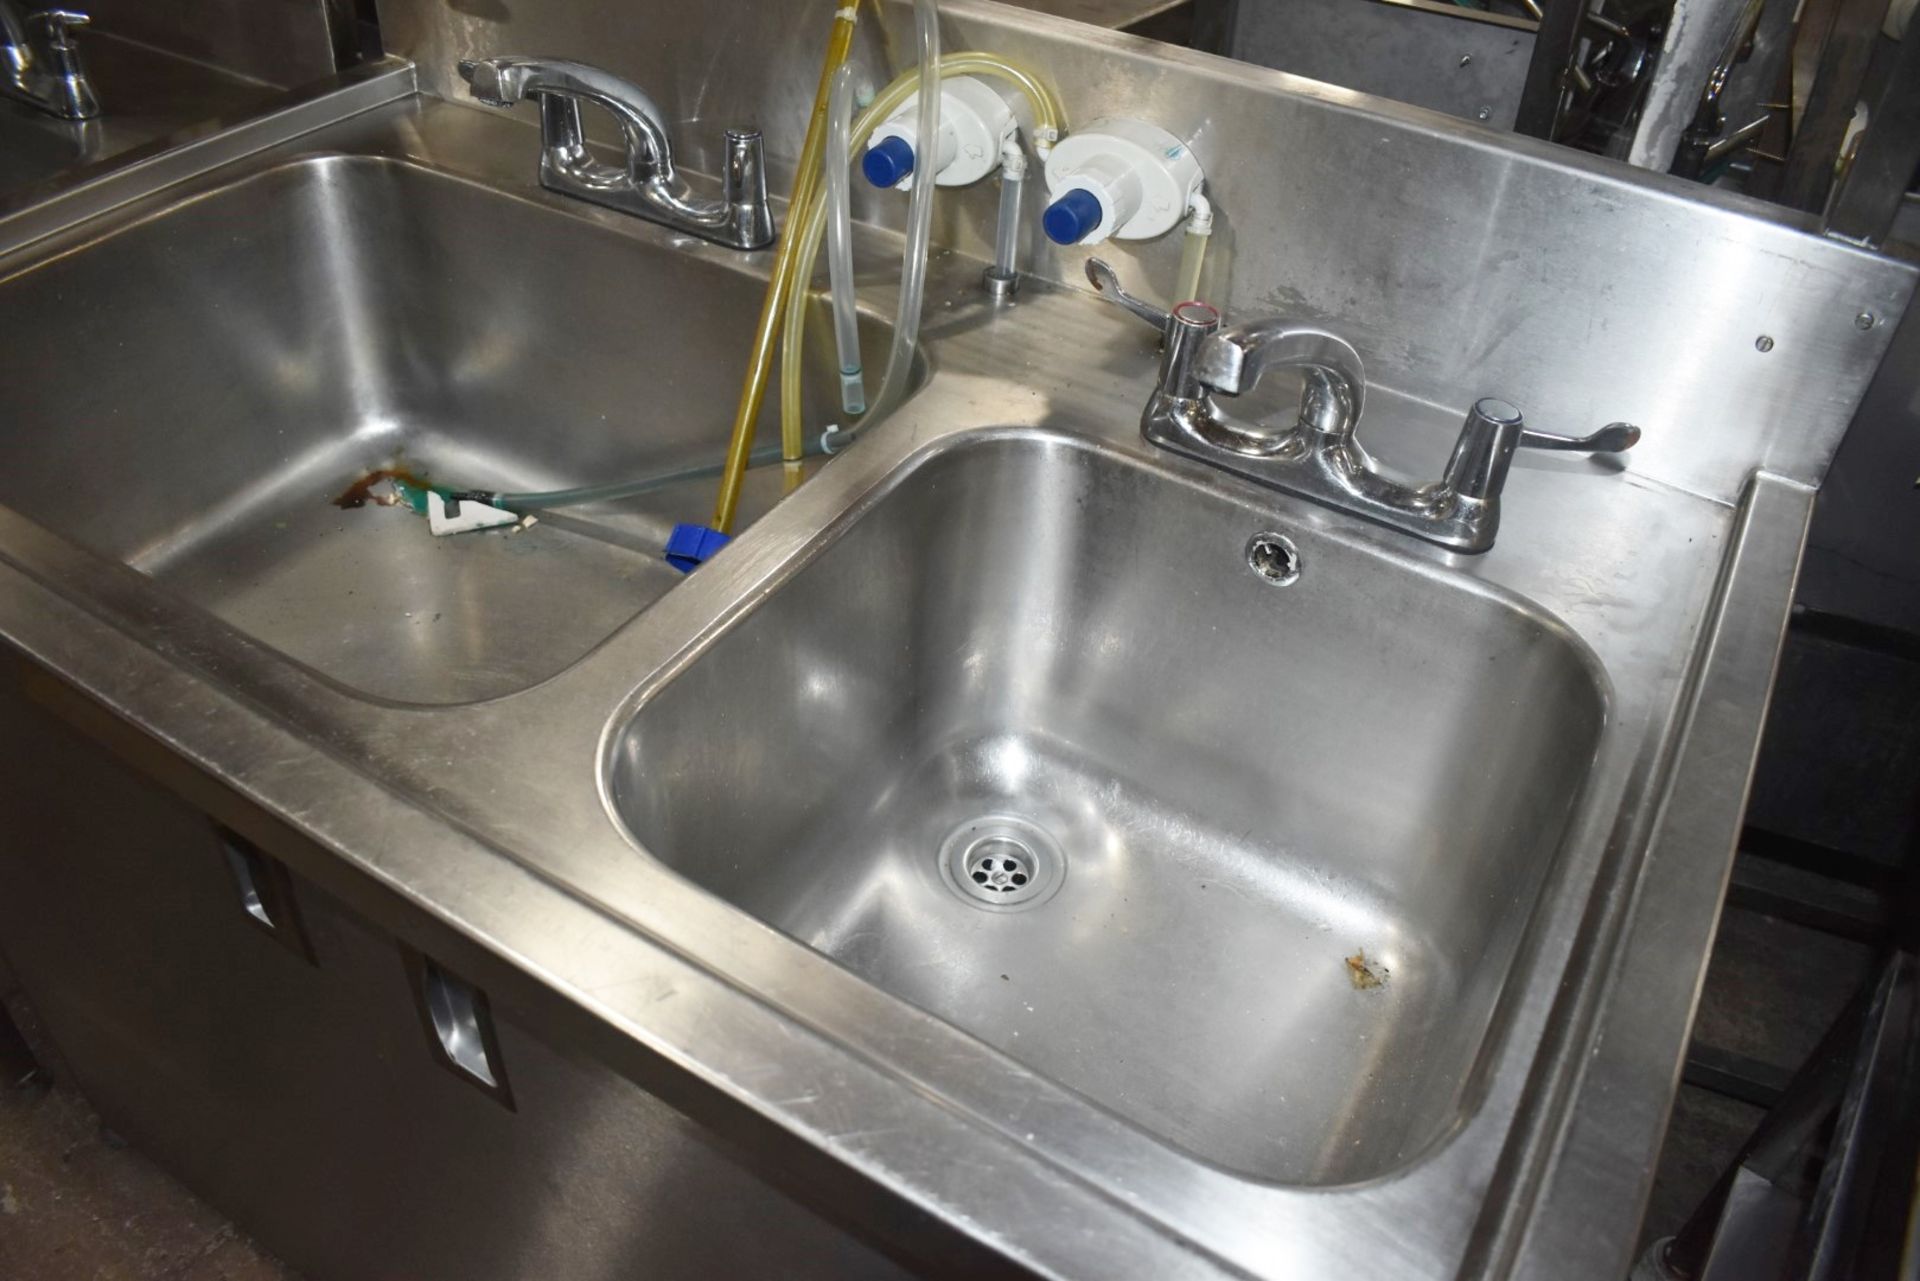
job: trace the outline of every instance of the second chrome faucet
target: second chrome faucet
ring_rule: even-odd
[[[15,99],[53,116],[72,121],[92,120],[100,115],[100,105],[82,63],[72,32],[90,21],[86,14],[57,8],[24,13],[17,12],[11,0],[0,0],[0,96]]]
[[[476,100],[501,108],[526,99],[536,99],[541,109],[542,144],[539,173],[542,185],[557,192],[637,216],[738,249],[763,249],[774,241],[774,225],[767,191],[762,140],[759,131],[727,131],[722,190],[719,200],[693,197],[679,174],[664,117],[648,95],[625,80],[587,64],[560,60],[506,56],[461,62],[458,69]],[[582,102],[597,104],[612,115],[621,128],[625,150],[625,165],[611,166],[593,158],[586,141],[581,111]]]
[[[1392,477],[1371,458],[1354,435],[1366,388],[1362,362],[1352,346],[1334,334],[1312,326],[1268,318],[1223,329],[1219,312],[1204,302],[1182,302],[1167,312],[1126,294],[1111,266],[1096,257],[1085,268],[1093,288],[1163,332],[1159,381],[1142,417],[1142,433],[1155,444],[1276,489],[1296,493],[1460,552],[1481,553],[1492,546],[1499,526],[1500,500],[1514,450],[1523,447],[1613,454],[1633,447],[1641,433],[1632,423],[1613,423],[1586,437],[1572,439],[1526,428],[1519,409],[1498,398],[1481,398],[1468,414],[1441,480],[1417,485]],[[1221,409],[1214,396],[1234,397],[1252,391],[1265,372],[1283,368],[1300,371],[1304,385],[1296,423],[1278,430],[1241,422]]]

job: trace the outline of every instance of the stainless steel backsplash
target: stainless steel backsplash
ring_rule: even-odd
[[[274,85],[292,87],[326,77],[335,71],[335,45],[350,41],[353,0],[88,0],[75,6],[91,14],[99,29]]]
[[[1622,418],[1646,429],[1628,464],[1637,474],[1729,501],[1755,466],[1812,483],[1819,480],[1914,288],[1914,267],[1818,236],[1776,207],[1314,81],[982,0],[944,0],[943,46],[991,50],[1024,64],[1055,84],[1073,125],[1116,114],[1153,120],[1188,140],[1205,165],[1218,218],[1205,291],[1234,318],[1277,313],[1326,323],[1361,350],[1370,380],[1435,408],[1424,428],[1368,418],[1361,434],[1426,429],[1487,393],[1515,401],[1540,428],[1577,434]],[[632,79],[682,122],[683,144],[696,161],[728,125],[763,127],[779,190],[798,154],[835,0],[379,0],[386,47],[416,60],[427,91],[464,100],[457,60],[507,52],[581,58]],[[991,181],[941,195],[935,243],[987,256],[997,196]],[[877,86],[911,61],[911,9],[890,0],[881,19],[866,11],[855,56]],[[1180,235],[1099,249],[1140,292],[1161,297],[1173,285]],[[1035,274],[1080,289],[1086,250],[1054,248],[1031,228]],[[865,192],[862,216],[897,226],[905,201]]]

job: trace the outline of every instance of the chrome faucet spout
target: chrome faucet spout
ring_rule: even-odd
[[[1299,418],[1302,426],[1317,432],[1333,434],[1351,430],[1363,407],[1365,381],[1362,361],[1353,347],[1338,336],[1317,328],[1271,319],[1234,326],[1215,334],[1200,351],[1195,374],[1213,390],[1232,397],[1251,391],[1269,369],[1300,369],[1307,379]]]
[[[549,189],[666,225],[734,248],[759,249],[773,243],[774,227],[765,184],[763,144],[757,131],[728,131],[720,199],[694,197],[677,171],[671,137],[663,113],[644,91],[615,75],[586,64],[562,60],[505,56],[460,62],[458,69],[476,101],[502,108],[527,99],[540,103],[542,124],[541,183]],[[587,143],[580,107],[584,101],[606,110],[621,127],[626,157],[625,166],[609,166],[595,159]]]
[[[1364,365],[1351,343],[1324,329],[1272,317],[1222,329],[1219,314],[1204,303],[1184,303],[1166,313],[1126,294],[1110,266],[1094,259],[1086,270],[1096,289],[1133,314],[1161,328],[1163,339],[1159,381],[1142,417],[1142,432],[1152,443],[1267,486],[1313,499],[1454,550],[1476,554],[1492,547],[1499,525],[1500,500],[1515,449],[1523,447],[1616,454],[1637,444],[1641,430],[1629,423],[1613,423],[1581,439],[1526,429],[1519,409],[1499,399],[1483,397],[1468,416],[1442,480],[1427,485],[1405,481],[1374,462],[1355,435],[1365,395]],[[1267,372],[1282,368],[1302,371],[1303,391],[1295,422],[1275,429],[1244,422],[1223,411],[1216,397],[1237,397],[1252,391]]]

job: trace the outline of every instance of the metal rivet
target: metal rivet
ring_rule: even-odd
[[[1864,331],[1872,329],[1876,323],[1876,316],[1870,311],[1862,311],[1855,316],[1854,322],[1857,329]]]
[[[1471,54],[1464,54],[1460,57],[1459,66],[1464,67],[1469,66],[1473,60]]]
[[[1483,121],[1490,119],[1492,113],[1490,107],[1486,106],[1482,106],[1476,111],[1476,119]]]
[[[1755,345],[1756,350],[1762,353],[1770,352],[1775,346],[1774,338],[1764,334],[1756,338]]]

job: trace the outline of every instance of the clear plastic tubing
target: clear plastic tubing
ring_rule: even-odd
[[[545,510],[628,499],[684,482],[718,476],[727,468],[727,461],[723,456],[708,461],[681,465],[628,481],[558,490],[520,493],[476,491],[486,500],[513,511]],[[750,469],[782,461],[782,447],[768,444],[751,451],[747,465]],[[825,452],[818,437],[806,444],[805,455],[816,456]]]
[[[1190,205],[1175,291],[1172,301],[1176,304],[1199,299],[1202,272],[1208,245],[1213,229],[1214,208],[1204,193],[1195,193]]]
[[[933,203],[937,187],[932,160],[939,131],[942,94],[939,73],[940,46],[936,0],[915,0],[916,33],[918,40],[917,135],[928,165],[914,180],[909,200],[907,242],[903,255],[900,294],[888,364],[868,415],[877,419],[889,413],[905,396],[912,370],[920,326],[930,243]]]
[[[803,299],[823,240],[826,217],[824,192],[816,187],[812,200],[797,214],[790,209],[784,237],[794,242],[799,260],[789,284],[798,297],[784,309],[784,332],[781,342],[781,380],[779,404],[783,439],[796,453],[805,434],[802,419],[802,355],[805,335]],[[964,51],[942,58],[939,69],[940,77],[969,74],[998,78],[1019,90],[1032,106],[1036,117],[1034,135],[1036,149],[1044,156],[1064,130],[1064,113],[1051,91],[1031,73],[996,56],[973,51]],[[854,121],[849,145],[858,145],[918,88],[918,71],[907,71],[888,84]],[[853,427],[834,433],[829,439],[829,453],[852,443],[861,430],[879,420],[871,411]]]
[[[992,272],[997,279],[1010,281],[1017,275],[1018,255],[1025,176],[1025,163],[1009,164],[1003,161],[1001,174],[994,257]]]
[[[1207,234],[1190,232],[1185,234],[1174,299],[1176,303],[1197,299],[1206,250],[1210,238]]]
[[[850,203],[851,146],[850,135],[853,106],[853,65],[844,63],[836,73],[831,90],[825,160],[825,175],[828,216],[828,252],[835,333],[840,371],[843,412],[855,418],[865,413],[867,407],[859,338],[855,282],[852,254],[852,226]]]
[[[712,527],[723,533],[732,533],[740,486],[747,466],[785,310],[792,290],[797,248],[789,227],[779,240],[729,438],[727,465],[716,496]],[[850,3],[837,10],[805,136],[789,206],[789,225],[793,210],[820,206],[819,170],[825,143],[827,109],[833,75],[848,57],[859,8]],[[785,456],[797,459],[804,451],[801,426],[795,420]]]

